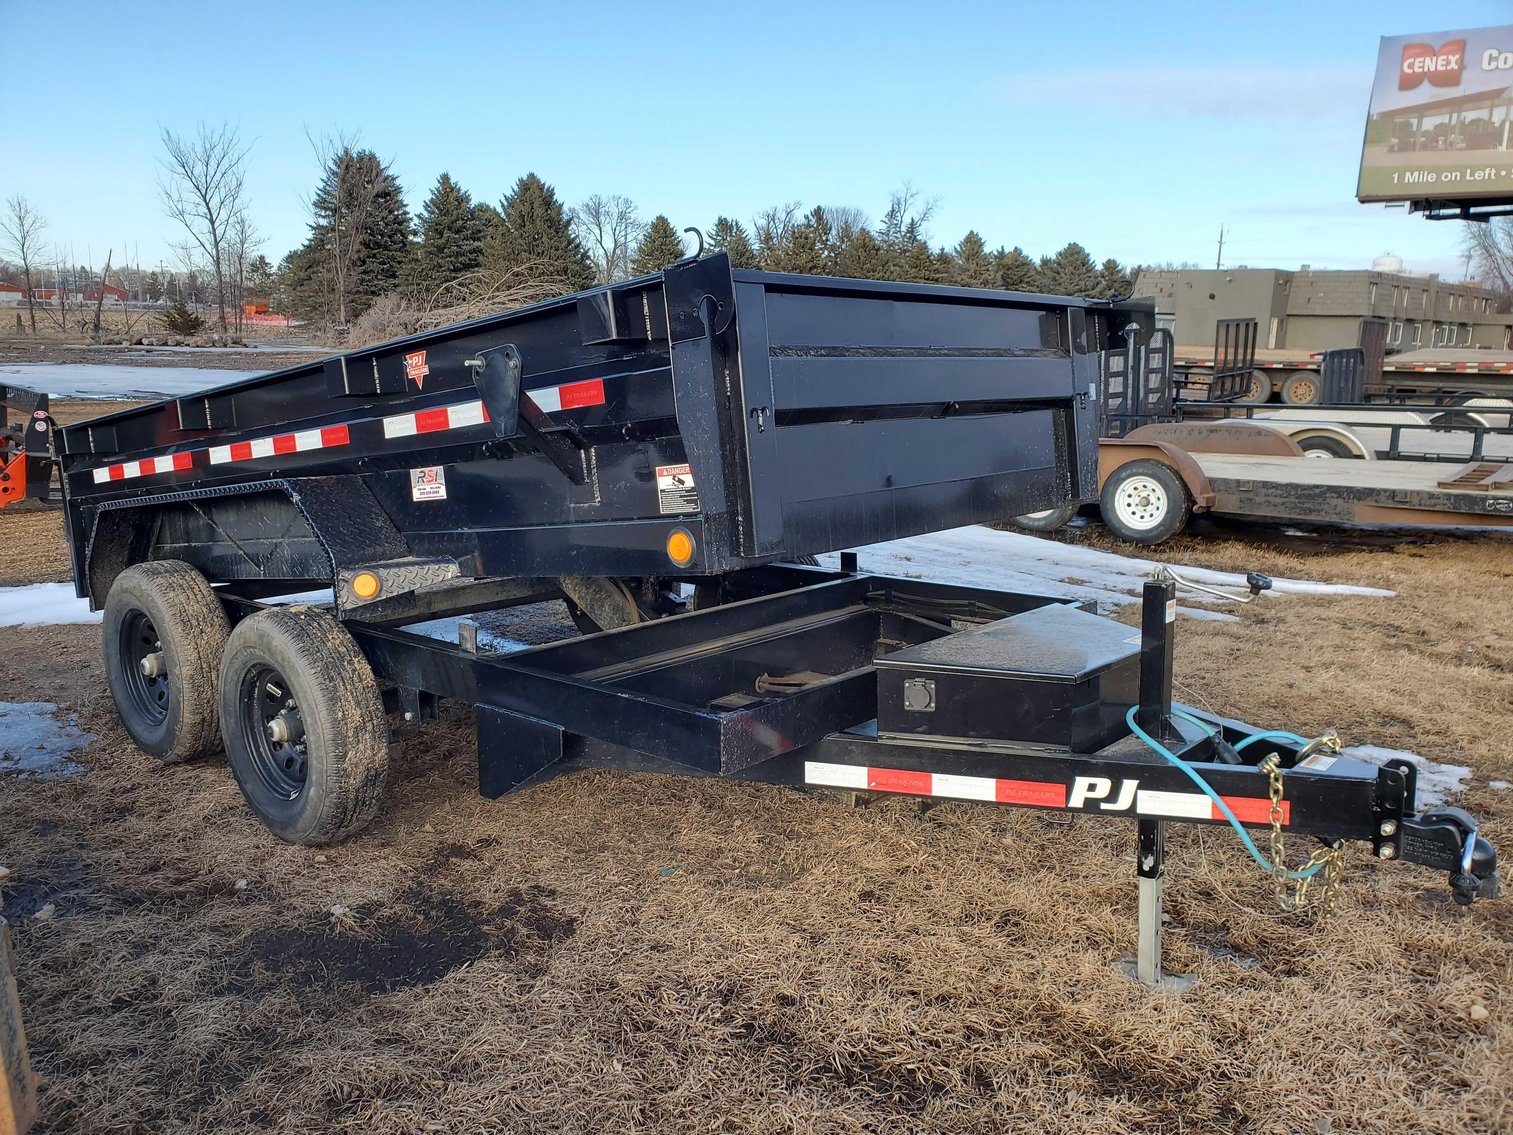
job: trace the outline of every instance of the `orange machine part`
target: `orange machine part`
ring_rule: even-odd
[[[0,507],[25,496],[26,489],[26,479],[25,470],[26,456],[24,451],[18,450],[8,457],[0,458],[4,462],[0,466]]]

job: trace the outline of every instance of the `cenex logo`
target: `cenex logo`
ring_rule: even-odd
[[[1406,44],[1403,48],[1399,74],[1399,90],[1416,89],[1426,78],[1431,85],[1438,87],[1455,87],[1460,85],[1465,48],[1465,39],[1447,42],[1437,49],[1425,43]]]

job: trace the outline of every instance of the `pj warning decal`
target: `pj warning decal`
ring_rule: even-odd
[[[664,514],[697,512],[701,508],[691,469],[688,464],[656,467],[656,479],[660,512]]]

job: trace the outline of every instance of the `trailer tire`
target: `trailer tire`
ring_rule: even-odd
[[[1014,528],[1031,532],[1052,532],[1064,527],[1078,513],[1078,505],[1066,505],[1060,507],[1024,514],[1011,518],[1009,522]]]
[[[1290,405],[1317,405],[1322,399],[1322,383],[1320,373],[1309,370],[1301,370],[1293,373],[1283,383],[1281,393],[1283,402]]]
[[[103,658],[107,681],[121,724],[140,749],[168,764],[216,753],[219,743],[216,689],[221,659],[230,626],[223,607],[205,578],[189,564],[172,559],[134,564],[116,577],[107,595],[102,628]]]
[[[1100,495],[1100,508],[1105,525],[1123,541],[1140,545],[1158,544],[1182,532],[1191,516],[1192,498],[1181,476],[1168,465],[1154,459],[1143,459],[1130,462],[1115,469],[1106,480]]]
[[[1318,459],[1323,458],[1358,459],[1362,456],[1353,450],[1339,438],[1315,435],[1295,439],[1306,457]]]
[[[1271,377],[1266,371],[1259,369],[1253,369],[1245,395],[1245,401],[1256,403],[1265,403],[1269,401],[1274,391],[1274,385]]]
[[[272,608],[248,617],[232,631],[220,669],[220,716],[222,733],[232,771],[251,808],[274,834],[291,843],[316,846],[344,839],[370,823],[382,800],[387,776],[389,734],[387,718],[372,669],[353,638],[327,613],[307,608]]]

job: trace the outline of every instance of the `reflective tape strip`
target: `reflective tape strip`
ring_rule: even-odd
[[[490,421],[482,402],[476,401],[440,407],[383,418],[383,429],[385,438],[405,437],[481,425]]]
[[[819,762],[805,762],[805,781],[812,785],[866,791],[894,792],[948,798],[1052,808],[1065,808],[1068,788],[1060,782],[1045,782],[922,772]]]
[[[347,424],[339,424],[320,428],[266,437],[211,447],[207,452],[209,464],[216,465],[350,445],[350,431]]]
[[[981,777],[808,761],[803,765],[806,784],[859,791],[889,792],[1056,809],[1067,808],[1068,790],[1064,783]],[[1133,815],[1172,819],[1222,822],[1226,819],[1216,804],[1204,793],[1137,789]],[[1269,825],[1271,804],[1269,798],[1222,796],[1223,800],[1241,823]],[[1101,807],[1108,801],[1093,797],[1088,811],[1113,815],[1121,814]],[[1290,801],[1282,803],[1283,825],[1290,823]]]
[[[390,439],[477,426],[490,421],[487,412],[481,400],[434,408],[383,418],[384,438]],[[605,404],[606,398],[603,381],[596,379],[525,391],[538,408],[547,413]]]
[[[130,479],[192,468],[193,462],[192,453],[187,451],[174,454],[99,467],[91,471],[95,483]]]

